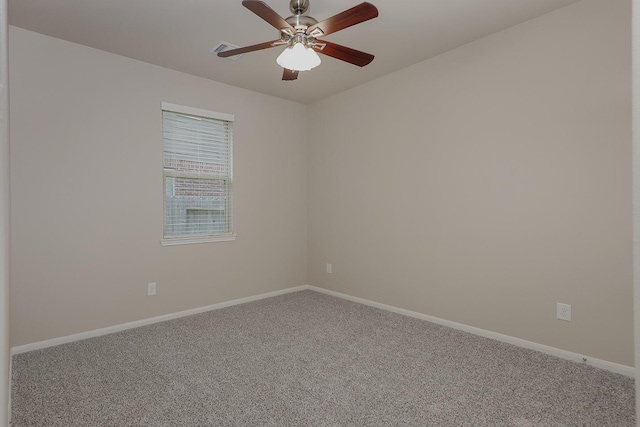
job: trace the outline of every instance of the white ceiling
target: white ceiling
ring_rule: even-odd
[[[209,52],[220,40],[242,46],[278,39],[278,31],[242,6],[239,0],[9,0],[9,24],[33,31],[221,82],[306,104],[385,75],[472,41],[578,1],[568,0],[369,0],[379,8],[379,17],[327,36],[327,40],[376,55],[372,64],[362,68],[325,56],[321,65],[311,71],[301,72],[298,81],[281,82],[282,70],[274,61],[283,48],[274,48],[246,54],[237,61],[217,57]],[[310,15],[320,21],[358,4],[363,0],[311,0]],[[266,0],[267,4],[283,17],[289,16],[289,0]]]

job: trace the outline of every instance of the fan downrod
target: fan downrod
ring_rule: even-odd
[[[290,3],[290,11],[295,15],[302,15],[306,13],[308,11],[309,7],[309,0],[291,0]]]

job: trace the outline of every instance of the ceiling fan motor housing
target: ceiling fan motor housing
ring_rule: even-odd
[[[291,0],[290,3],[290,9],[292,13],[296,15],[300,15],[305,13],[308,11],[309,5],[309,0]]]
[[[318,23],[317,19],[304,15],[294,15],[286,18],[286,22],[290,24],[298,32],[305,32],[307,28]]]

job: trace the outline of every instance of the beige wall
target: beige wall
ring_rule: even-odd
[[[634,295],[635,357],[635,366],[640,366],[640,107],[640,72],[640,0],[632,0],[633,15],[632,22],[632,41],[633,51],[632,55],[633,61],[632,65],[633,81],[633,175],[633,201],[634,205],[633,214],[634,248]],[[640,414],[640,370],[636,368],[636,414]],[[640,417],[636,417],[638,426],[640,426]]]
[[[142,63],[15,28],[10,28],[12,136],[12,342],[14,346],[303,284],[311,284],[626,365],[633,365],[631,233],[630,0],[586,0],[310,106],[307,130],[307,107]],[[161,145],[159,105],[163,101],[235,114],[236,242],[161,248],[162,215]],[[555,302],[572,303],[574,322],[555,321]],[[158,282],[158,296],[146,297],[146,282]],[[288,135],[311,135],[309,140],[279,137],[285,128]],[[325,263],[333,263],[332,275],[324,273]]]
[[[633,365],[631,158],[631,0],[585,0],[309,106],[309,129],[309,284],[626,365]],[[555,320],[556,302],[573,304],[573,322]],[[325,263],[333,264],[333,274],[325,274]]]
[[[11,345],[15,346],[299,285],[306,284],[306,140],[295,137],[306,134],[306,106],[247,91],[11,27],[10,31],[12,212],[11,281]],[[236,241],[161,248],[163,203],[161,113],[161,101],[234,114],[235,207]],[[146,297],[147,282],[157,282],[158,296]]]

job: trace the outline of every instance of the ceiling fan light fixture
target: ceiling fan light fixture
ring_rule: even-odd
[[[291,47],[287,47],[278,57],[276,61],[281,67],[291,70],[300,71],[308,71],[320,65],[321,59],[313,49],[305,46],[303,43],[297,42]]]

